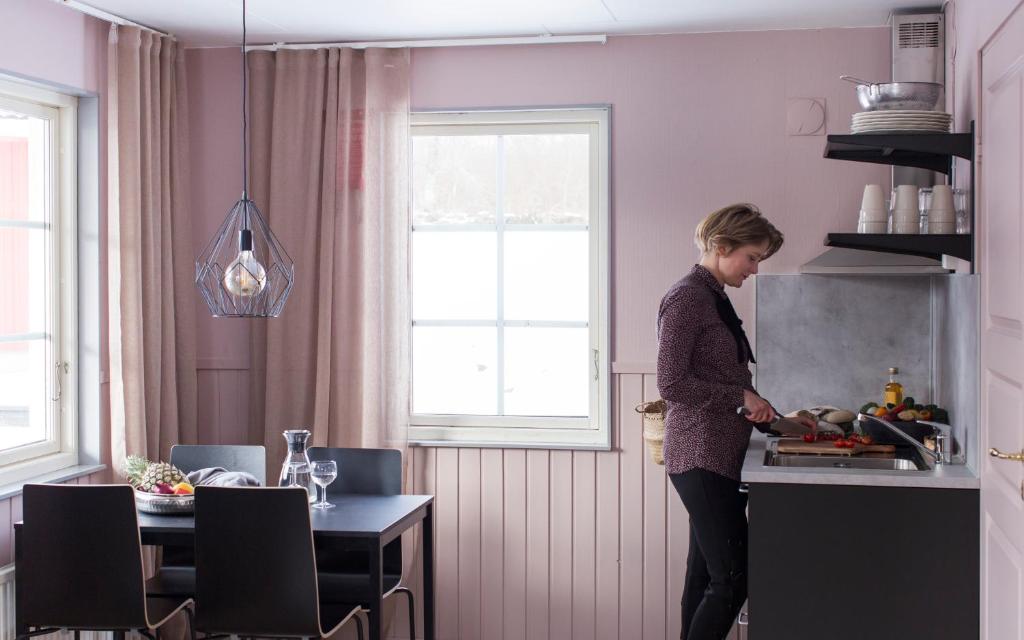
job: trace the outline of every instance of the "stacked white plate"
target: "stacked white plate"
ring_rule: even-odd
[[[883,110],[855,113],[852,117],[851,132],[855,134],[908,133],[922,133],[949,132],[952,119],[950,114],[943,112],[912,110]]]

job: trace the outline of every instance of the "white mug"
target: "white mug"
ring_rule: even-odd
[[[902,211],[907,210],[911,210],[917,213],[919,208],[918,186],[914,185],[899,185],[894,189],[893,196],[892,208],[894,212],[898,210]]]
[[[891,233],[896,234],[918,234],[920,231],[920,222],[917,218],[912,221],[900,221],[893,219],[891,226]]]
[[[947,185],[935,185],[932,189],[932,193],[931,210],[945,210],[954,211],[953,191],[951,186]]]
[[[862,199],[861,210],[866,211],[885,210],[885,203],[883,190],[881,184],[869,184],[865,186]]]
[[[888,212],[884,209],[861,209],[859,217],[859,222],[875,222],[886,223],[888,220]]]

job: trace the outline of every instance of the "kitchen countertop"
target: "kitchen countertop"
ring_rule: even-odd
[[[741,472],[741,482],[748,483],[818,484],[866,486],[916,487],[927,488],[980,489],[980,479],[975,471],[965,464],[941,465],[928,471],[893,471],[883,470],[789,467],[765,466],[765,453],[770,440],[777,440],[755,431],[750,442]]]

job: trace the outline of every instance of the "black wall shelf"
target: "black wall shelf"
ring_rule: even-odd
[[[827,235],[826,246],[877,251],[917,256],[940,260],[944,254],[972,262],[973,244],[973,236],[968,234],[869,234],[847,233],[831,233]]]
[[[920,134],[868,134],[828,135],[824,154],[825,158],[838,159],[881,164],[916,167],[951,174],[953,156],[973,160],[973,134],[924,133]]]
[[[946,173],[953,185],[954,162],[957,157],[970,161],[969,225],[972,232],[975,227],[975,220],[973,203],[975,178],[974,155],[974,121],[968,133],[843,134],[827,136],[824,158],[913,167]],[[830,233],[825,241],[827,246],[912,255],[940,260],[944,254],[971,262],[971,272],[974,272],[973,258],[974,234],[940,235],[923,234],[918,235]]]

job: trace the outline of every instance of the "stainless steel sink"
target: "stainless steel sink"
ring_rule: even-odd
[[[779,454],[769,451],[766,455],[765,466],[818,468],[857,469],[894,471],[915,471],[928,470],[927,465],[922,466],[922,462],[911,459],[899,458],[877,458],[845,456],[790,454]]]

